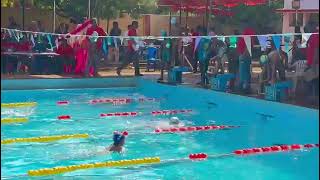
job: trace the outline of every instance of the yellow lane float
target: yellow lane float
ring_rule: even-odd
[[[14,143],[31,142],[45,142],[56,141],[65,139],[78,138],[87,138],[90,136],[87,134],[70,134],[72,135],[67,135],[49,136],[44,136],[29,138],[23,138],[7,139],[1,140],[1,144],[10,144]]]
[[[24,107],[32,107],[37,105],[37,103],[35,102],[22,102],[20,103],[1,103],[1,108],[9,108]]]
[[[28,121],[28,119],[26,118],[3,118],[5,119],[1,119],[1,124],[5,124],[20,123],[24,123]]]
[[[68,166],[62,166],[51,168],[47,168],[36,170],[29,170],[28,173],[29,176],[44,176],[58,174],[75,171],[77,170],[86,169],[99,168],[108,167],[125,166],[129,166],[143,164],[147,164],[160,163],[160,157],[146,157],[148,158],[137,159],[127,160],[113,161],[101,162],[89,164],[72,165]]]

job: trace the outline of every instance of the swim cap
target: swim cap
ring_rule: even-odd
[[[177,117],[171,117],[170,120],[170,124],[179,124],[179,118]]]
[[[124,139],[127,134],[128,136],[128,133],[126,131],[122,133],[122,134],[117,131],[115,131],[113,137],[114,145],[116,145],[116,146],[120,144],[120,142]]]
[[[263,64],[267,63],[268,59],[268,56],[266,55],[261,55],[260,59],[260,63]]]

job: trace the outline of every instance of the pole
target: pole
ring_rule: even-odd
[[[25,0],[22,0],[22,28],[24,31],[25,27]]]
[[[214,0],[209,0],[210,5],[209,3],[209,5],[210,9],[208,15],[209,19],[208,17],[207,28],[207,33],[209,33],[211,19],[212,7],[212,1]]]
[[[90,13],[91,9],[90,6],[91,8],[91,0],[89,0],[88,3],[88,19],[91,19],[91,11]]]
[[[182,4],[181,0],[180,0],[180,4],[179,17],[179,22],[181,28],[182,21],[181,23],[182,19]]]
[[[172,19],[171,10],[169,12],[169,35],[171,35],[171,31],[172,27],[171,22]]]
[[[55,32],[56,26],[56,0],[54,0],[53,3],[54,3],[53,10],[53,32]]]
[[[189,27],[188,26],[188,11],[186,11],[186,17],[185,28]]]
[[[208,26],[208,21],[209,23],[208,18],[208,10],[209,0],[207,0],[206,3],[206,7],[205,11],[206,17],[206,24],[205,22],[206,26]],[[207,28],[208,28],[209,27],[207,27]]]

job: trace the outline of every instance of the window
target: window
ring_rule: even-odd
[[[294,13],[290,13],[289,16],[289,26],[292,27],[296,26],[296,14]],[[304,14],[300,13],[297,15],[298,17],[297,25],[299,26],[302,26],[303,24],[303,15]]]

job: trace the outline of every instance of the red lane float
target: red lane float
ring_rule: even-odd
[[[236,150],[233,153],[237,155],[247,155],[260,153],[277,152],[281,152],[293,150],[297,150],[305,148],[312,148],[319,147],[319,144],[309,144],[301,145],[297,144],[293,144],[291,145],[287,145],[273,146],[257,148],[246,149]]]
[[[67,115],[62,115],[57,117],[59,118],[57,119],[62,120],[66,120],[71,119],[71,116]]]
[[[128,103],[132,102],[132,99],[128,98],[105,98],[103,99],[94,99],[89,101],[90,104],[95,104],[106,103],[110,103],[114,104],[119,103]]]
[[[153,131],[156,133],[168,133],[185,132],[202,131],[215,130],[226,129],[240,127],[238,126],[218,126],[212,125],[210,126],[191,126],[187,127],[173,128],[158,128]]]
[[[100,117],[106,117],[121,116],[137,116],[138,114],[138,112],[117,112],[115,113],[104,113],[100,114]]]
[[[69,101],[59,101],[58,100],[57,105],[68,105],[69,103]]]
[[[189,159],[194,160],[203,160],[207,158],[209,156],[207,154],[203,153],[200,153],[196,154],[191,154],[189,155]]]
[[[191,110],[162,110],[158,111],[152,111],[151,114],[155,116],[158,115],[165,115],[180,114],[189,113],[193,111]]]

